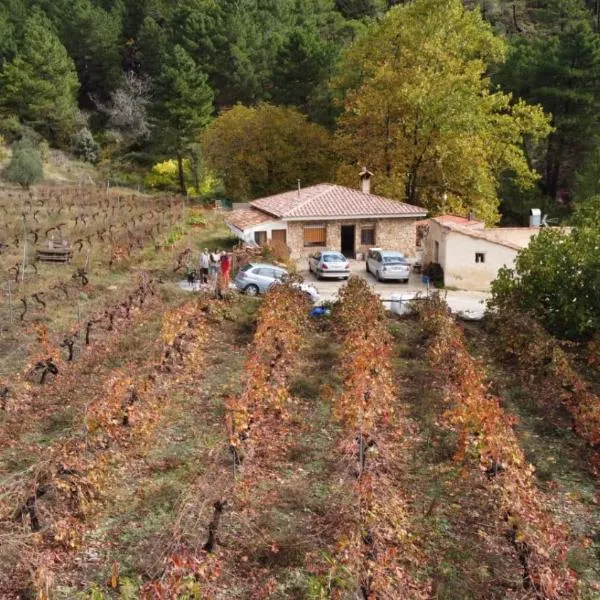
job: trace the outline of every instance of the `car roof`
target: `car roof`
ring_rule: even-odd
[[[323,255],[334,255],[343,256],[341,252],[332,250],[327,250],[319,252]]]
[[[287,269],[283,267],[276,265],[268,263],[256,263],[252,262],[254,263],[249,263],[251,267],[252,268],[261,267],[278,269],[279,270],[287,271]]]
[[[400,257],[404,258],[404,254],[398,251],[387,251],[379,250],[382,256],[395,257]]]

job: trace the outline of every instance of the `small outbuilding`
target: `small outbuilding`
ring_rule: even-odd
[[[291,258],[297,259],[308,256],[314,252],[327,249],[341,251],[347,258],[356,258],[363,255],[368,248],[375,246],[403,252],[407,257],[414,257],[416,249],[416,222],[427,214],[422,208],[370,193],[370,181],[372,174],[365,169],[361,174],[361,189],[357,189],[326,183],[286,192],[252,201],[247,207],[234,210],[226,220],[228,227],[239,238],[252,245],[285,244],[289,249]]]
[[[502,227],[486,228],[484,222],[453,215],[444,215],[419,222],[419,228],[427,228],[422,238],[423,262],[425,268],[433,264],[439,265],[443,271],[445,286],[468,290],[485,291],[489,290],[501,267],[513,267],[517,255],[520,250],[527,247],[532,237],[540,231],[540,227]]]

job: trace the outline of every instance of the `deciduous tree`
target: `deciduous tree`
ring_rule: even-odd
[[[521,186],[532,186],[537,176],[529,166],[522,146],[525,136],[541,137],[551,130],[540,107],[512,101],[510,96],[492,88],[487,73],[489,64],[503,61],[506,49],[505,44],[482,19],[479,12],[466,10],[459,0],[417,0],[388,12],[381,21],[371,25],[364,36],[351,46],[342,61],[335,86],[344,99],[344,112],[340,118],[337,142],[346,164],[339,170],[339,178],[344,181],[355,172],[357,163],[366,165],[378,175],[377,190],[386,195],[424,206],[433,212],[474,210],[479,217],[491,222],[497,220],[497,189],[499,177],[509,169]]]
[[[302,114],[293,109],[261,104],[255,109],[239,105],[219,116],[208,128],[204,140],[204,149],[207,165],[222,177],[227,194],[237,200],[241,201],[279,192],[295,187],[299,178],[304,186],[330,179],[334,165],[330,134],[321,126],[308,122]]]

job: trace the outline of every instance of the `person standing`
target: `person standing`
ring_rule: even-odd
[[[220,258],[220,267],[222,280],[222,284],[224,291],[227,291],[229,287],[230,274],[231,268],[231,258],[228,254],[224,252]]]
[[[200,256],[200,277],[201,283],[205,284],[208,283],[209,272],[210,262],[210,256],[207,248],[205,248]]]
[[[209,262],[210,275],[211,279],[216,280],[219,269],[220,261],[220,251],[218,248],[213,252],[211,252]]]
[[[226,298],[229,290],[229,283],[231,264],[231,257],[224,251],[220,256],[219,273],[216,286],[216,296],[221,299]]]

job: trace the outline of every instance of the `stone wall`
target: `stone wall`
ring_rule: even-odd
[[[399,218],[397,219],[320,221],[327,227],[326,246],[320,247],[304,247],[303,228],[305,224],[317,224],[317,222],[288,222],[287,244],[290,248],[292,258],[296,259],[308,256],[316,252],[324,250],[341,250],[341,225],[355,225],[355,252],[363,254],[370,247],[379,247],[389,250],[399,250],[409,257],[414,257],[416,252],[416,218]],[[361,245],[361,229],[375,226],[375,244]]]

